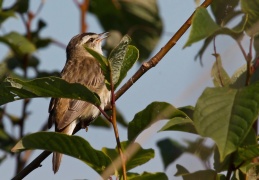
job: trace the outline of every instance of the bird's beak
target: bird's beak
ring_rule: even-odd
[[[109,32],[106,32],[98,34],[98,41],[100,42],[108,37],[109,37]]]

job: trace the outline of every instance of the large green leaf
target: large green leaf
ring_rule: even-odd
[[[187,115],[181,111],[174,107],[172,105],[165,102],[154,102],[149,105],[143,110],[137,113],[132,121],[129,123],[128,128],[128,139],[132,141],[133,140],[144,130],[151,126],[151,125],[159,120],[171,119],[175,117],[187,117]]]
[[[110,66],[112,75],[112,81],[114,85],[117,83],[120,77],[120,74],[123,62],[125,58],[127,52],[128,46],[131,41],[131,38],[127,35],[125,35],[121,40],[119,44],[112,50],[109,56],[108,61],[110,62]]]
[[[192,20],[192,25],[189,37],[185,45],[183,46],[185,47],[189,46],[194,43],[210,36],[220,29],[220,26],[216,24],[210,16],[206,8],[198,8],[195,13]]]
[[[128,160],[126,166],[127,171],[128,171],[147,162],[154,157],[155,154],[153,149],[144,149],[137,143],[130,144],[129,142],[126,141],[122,142],[121,143],[122,147],[124,150],[130,145],[132,149],[137,149],[137,152],[129,159],[127,156],[126,150],[124,154],[125,155],[127,160]],[[106,148],[102,148],[102,151],[106,154],[113,160],[115,160],[118,156],[119,154],[116,147],[115,149]]]
[[[129,34],[131,36],[133,44],[141,51],[140,60],[144,60],[149,57],[151,53],[157,44],[161,36],[163,27],[162,21],[159,12],[158,6],[156,0],[151,0],[145,1],[141,0],[127,1],[116,1],[116,2],[104,0],[95,0],[90,2],[90,11],[97,16],[101,24],[105,31],[111,31],[116,32],[122,36],[125,34]],[[112,36],[109,38],[114,39],[110,42],[114,42],[117,38]],[[115,47],[108,47],[109,51]]]
[[[197,132],[195,128],[194,124],[192,120],[188,118],[179,117],[175,117],[175,118],[169,120],[159,131],[159,132],[164,131],[178,131],[190,133],[197,134]]]
[[[220,160],[223,161],[226,156],[231,153],[237,150],[237,149],[243,142],[250,130],[258,115],[259,109],[259,83],[255,83],[243,89],[221,88],[206,88],[206,89],[199,98],[195,108],[194,117],[194,123],[197,130],[199,134],[203,136],[212,138],[216,143],[219,149],[220,156]]]
[[[89,102],[95,105],[99,105],[100,101],[99,96],[95,93],[91,92],[88,88],[78,83],[69,83],[61,78],[53,77],[47,77],[43,78],[40,78],[29,81],[23,81],[19,79],[7,78],[7,82],[1,83],[0,90],[0,105],[17,100],[28,98],[45,97],[52,97],[59,98],[59,97],[75,99],[82,100]]]
[[[28,40],[23,36],[16,32],[11,32],[3,36],[0,36],[0,42],[6,43],[13,51],[19,55],[21,55],[31,53],[35,51],[36,49],[34,45]]]
[[[15,15],[14,11],[10,10],[6,11],[1,11],[0,9],[0,24],[4,22],[4,21],[10,17],[15,17]]]
[[[128,173],[127,175],[127,179],[130,180],[168,180],[168,178],[165,173],[157,172],[155,173],[145,172],[141,174],[132,173]]]
[[[96,150],[85,140],[78,136],[70,136],[65,134],[53,132],[37,132],[24,137],[13,147],[12,152],[19,152],[24,150],[33,149],[40,149],[50,151],[57,152],[71,156],[81,160],[91,167],[94,170],[100,174],[112,163],[110,158],[105,154],[102,151]]]
[[[241,0],[241,7],[242,11],[248,15],[248,20],[246,24],[245,30],[246,32],[249,36],[253,36],[259,33],[259,29],[258,25],[259,21],[259,0],[248,1],[246,0]]]

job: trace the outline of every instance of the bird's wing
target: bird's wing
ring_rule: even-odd
[[[69,60],[63,70],[62,69],[61,77],[69,82],[73,83],[75,82],[83,84],[91,90],[97,93],[104,85],[104,78],[102,74],[100,69],[99,64],[94,58],[87,57],[87,58],[81,61],[77,61]],[[55,107],[53,108],[56,125],[56,127],[59,131],[65,127],[82,115],[84,112],[91,104],[87,102],[79,100],[68,99],[64,98],[61,98],[55,101]],[[87,117],[91,119],[93,117]]]

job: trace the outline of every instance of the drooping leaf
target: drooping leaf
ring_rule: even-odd
[[[187,180],[202,179],[200,180],[204,179],[213,180],[217,178],[217,172],[213,170],[199,170],[201,171],[197,171],[192,173],[186,174],[182,176],[183,180]]]
[[[227,87],[230,83],[230,78],[224,68],[222,64],[221,57],[219,54],[214,54],[214,55],[216,58],[215,64],[214,62],[211,72],[211,75],[213,79],[214,86],[217,87]]]
[[[126,55],[129,43],[131,42],[131,38],[127,35],[125,35],[117,46],[111,52],[109,56],[108,61],[109,61],[112,75],[112,81],[114,85],[117,83],[120,77],[120,76],[122,65]]]
[[[130,173],[129,177],[127,173],[127,179],[130,180],[141,180],[139,179],[144,180],[168,180],[168,178],[165,173],[159,172],[154,173],[148,172],[144,172],[141,174],[136,174]]]
[[[121,67],[120,74],[118,81],[115,85],[115,88],[118,87],[122,80],[126,77],[127,73],[132,67],[138,59],[139,55],[139,51],[138,50],[135,46],[129,45],[128,45],[127,49],[126,54]]]
[[[217,25],[210,16],[206,8],[198,8],[195,13],[192,19],[192,25],[189,37],[187,41],[184,46],[185,47],[189,46],[194,43],[199,41],[210,36],[220,29],[220,26]]]
[[[241,0],[241,7],[242,11],[248,15],[248,20],[246,24],[245,30],[246,32],[249,36],[253,36],[259,33],[259,29],[258,25],[259,21],[258,22],[259,16],[259,8],[258,3],[259,5],[259,0],[248,1],[246,0]]]
[[[220,160],[223,161],[226,156],[231,153],[237,150],[237,149],[243,142],[250,130],[258,115],[259,109],[259,83],[255,83],[243,89],[221,88],[207,88],[202,94],[198,100],[195,108],[194,117],[194,123],[197,130],[200,135],[205,137],[209,137],[213,139],[217,145],[219,149],[220,155]]]
[[[175,117],[186,117],[186,114],[174,107],[170,104],[163,102],[154,102],[149,105],[143,110],[137,113],[132,121],[129,123],[128,128],[128,139],[131,141],[135,139],[141,132],[151,126],[151,125],[159,120],[171,119]]]
[[[41,78],[28,81],[23,81],[19,79],[8,78],[6,82],[1,83],[0,90],[0,105],[17,100],[28,98],[45,97],[53,97],[57,98],[59,97],[75,99],[82,100],[89,102],[96,105],[100,105],[100,100],[97,94],[92,92],[84,86],[78,83],[69,83],[61,78],[55,77],[44,77],[46,78]]]
[[[126,155],[127,162],[127,166],[126,164],[127,171],[128,171],[147,162],[153,158],[154,158],[154,150],[152,149],[143,149],[138,143],[134,143],[132,144],[126,141],[122,142],[121,141],[122,149],[127,150],[125,149],[129,146],[131,146],[131,149],[137,149],[137,152],[130,158],[129,158],[126,150],[124,153],[125,157]],[[106,154],[113,160],[117,158],[119,154],[116,147],[115,149],[106,148],[102,148],[102,151]]]
[[[165,139],[157,142],[157,144],[159,148],[161,157],[162,157],[164,168],[165,169],[178,158],[184,153],[185,149],[184,147],[175,141],[170,139]]]
[[[133,40],[132,42],[140,51],[140,60],[142,61],[148,58],[160,39],[162,32],[163,26],[161,18],[159,14],[159,10],[158,5],[156,0],[151,0],[145,1],[141,0],[127,1],[115,1],[117,2],[102,0],[97,0],[93,1],[90,1],[90,12],[97,16],[101,24],[105,31],[115,31],[120,32],[121,36],[125,34],[129,34]],[[115,47],[108,47],[109,51]]]
[[[38,132],[26,136],[21,139],[12,149],[13,152],[19,152],[24,150],[33,149],[40,149],[44,150],[57,152],[71,156],[80,160],[84,162],[94,170],[100,174],[112,163],[110,158],[103,153],[102,151],[96,150],[84,139],[78,136],[70,136],[65,134],[53,132]]]
[[[3,36],[0,36],[0,42],[6,43],[13,51],[19,55],[22,55],[34,52],[36,49],[34,45],[23,36],[16,32],[11,32]]]
[[[184,167],[178,164],[176,164],[177,171],[175,175],[173,176],[181,176],[187,174],[189,174],[189,171]]]

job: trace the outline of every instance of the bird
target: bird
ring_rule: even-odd
[[[82,33],[75,36],[71,39],[66,48],[66,57],[67,59],[64,67],[61,73],[61,78],[65,80],[70,83],[79,83],[85,86],[92,91],[98,94],[100,98],[101,102],[100,108],[101,106],[102,110],[110,101],[110,92],[107,88],[105,84],[105,78],[103,74],[99,62],[84,48],[86,47],[90,48],[103,55],[102,46],[102,41],[108,37],[108,32],[98,34],[89,32],[87,33]],[[93,105],[85,101],[65,98],[52,98],[50,102],[49,108],[49,112],[48,125],[50,129],[53,124],[55,124],[55,131],[66,134],[71,135],[78,124],[83,128],[85,128],[100,115],[99,109]],[[58,171],[61,163],[62,155],[61,153],[53,152],[52,164],[54,173]]]

